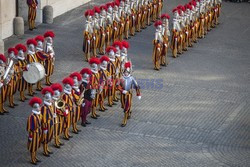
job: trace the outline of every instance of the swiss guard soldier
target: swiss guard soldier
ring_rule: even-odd
[[[116,48],[115,58],[116,60],[116,73],[120,79],[121,71],[121,62],[122,64],[121,59],[121,50],[123,47],[122,42],[118,41],[115,41],[112,46]]]
[[[88,68],[83,68],[80,72],[82,76],[82,82],[80,86],[81,93],[84,93],[84,98],[81,109],[81,118],[82,120],[81,125],[84,127],[86,127],[86,124],[92,124],[88,121],[87,120],[87,116],[90,112],[92,107],[92,101],[95,97],[95,95],[92,90],[91,87],[90,82],[90,78],[92,74],[92,71]]]
[[[131,116],[132,95],[132,89],[134,88],[136,89],[136,93],[138,97],[139,101],[141,98],[140,92],[140,88],[139,86],[134,78],[131,73],[131,66],[132,68],[131,62],[126,62],[128,63],[125,63],[124,71],[123,72],[123,76],[120,81],[117,87],[120,91],[122,95],[121,98],[121,105],[124,110],[124,117],[123,121],[121,125],[122,127],[126,126],[127,122],[127,118],[128,120]]]
[[[53,46],[53,39],[55,36],[54,32],[52,31],[48,31],[44,34],[45,42],[45,53],[49,55],[49,58],[45,60],[45,64],[44,64],[46,76],[45,75],[46,81],[46,85],[50,85],[52,84],[50,80],[50,78],[53,74],[54,70],[55,56],[55,54]]]
[[[9,112],[5,109],[4,108],[4,103],[6,99],[7,91],[7,87],[6,82],[5,84],[3,77],[4,75],[3,73],[0,81],[0,94],[1,92],[0,97],[0,115],[4,115],[4,113],[8,113]],[[0,64],[1,72],[3,72],[4,74],[5,70],[7,60],[5,56],[2,54],[0,54]]]
[[[81,130],[80,131],[77,127],[77,122],[78,122],[80,118],[81,106],[82,105],[81,100],[83,99],[83,95],[85,94],[81,94],[80,87],[79,89],[79,84],[82,80],[81,74],[77,72],[72,72],[74,73],[70,74],[70,79],[71,77],[74,81],[74,84],[72,88],[72,92],[74,103],[74,112],[72,112],[71,119],[72,123],[73,133],[78,134]]]
[[[165,65],[165,66],[170,63],[169,62],[167,55],[169,44],[170,31],[169,30],[169,22],[170,16],[167,14],[162,14],[161,16],[162,24],[162,28],[163,42],[163,46],[161,60],[161,65]]]
[[[154,69],[156,70],[160,70],[160,66],[162,54],[163,43],[162,26],[162,22],[158,20],[159,21],[156,21],[154,25],[156,28],[155,39],[153,41],[154,47],[153,52],[153,56],[152,56],[154,64]]]
[[[42,120],[41,109],[42,101],[41,99],[37,97],[33,97],[30,101],[29,104],[32,108],[32,112],[28,118],[27,121],[27,126],[26,130],[28,131],[28,140],[27,147],[30,152],[31,158],[31,163],[35,165],[38,163],[36,162],[41,162],[41,161],[37,159],[36,154],[37,156],[37,150],[39,149],[41,140],[42,132]]]
[[[64,121],[64,117],[68,116],[65,110],[65,102],[62,100],[61,95],[61,94],[63,90],[62,85],[59,83],[53,83],[51,86],[51,87],[54,92],[54,94],[52,98],[53,99],[54,115],[54,146],[57,148],[61,148],[59,147],[65,144],[61,142],[59,137],[62,133],[63,131]]]
[[[107,9],[105,5],[101,5],[103,6],[100,6],[101,13],[100,14],[100,25],[99,23],[100,29],[100,37],[99,50],[99,54],[103,55],[105,53],[106,47],[106,13]]]
[[[39,63],[43,65],[44,67],[47,60],[47,62],[48,62],[50,58],[50,55],[45,53],[44,50],[44,37],[40,35],[39,35],[35,37],[36,42],[37,40],[36,53],[37,58],[38,56],[39,62]],[[37,89],[35,90],[40,91],[42,90],[41,81],[38,81],[37,85]]]
[[[28,10],[28,14],[29,30],[33,31],[31,30],[36,29],[35,25],[36,13],[37,12],[36,9],[37,11],[38,1],[36,0],[27,0],[27,4],[29,8]]]
[[[108,64],[107,69],[111,77],[111,83],[109,84],[108,91],[108,106],[111,107],[113,106],[111,105],[117,105],[113,102],[114,100],[113,98],[116,90],[115,86],[116,74],[116,67],[117,69],[116,64],[115,53],[117,52],[116,48],[112,46],[109,46],[106,51],[108,55],[110,60]]]
[[[124,40],[124,41],[121,42],[122,46],[122,48],[120,52],[121,52],[121,70],[124,66],[124,65],[128,60],[128,50],[130,46],[128,42]]]
[[[129,0],[125,0],[124,12],[125,16],[125,24],[124,31],[125,39],[128,39],[129,37],[129,35],[130,21],[131,23],[130,19],[131,13],[130,6],[130,2]]]
[[[42,121],[42,127],[43,133],[42,133],[43,151],[43,155],[47,157],[54,153],[53,152],[49,150],[49,146],[48,145],[51,141],[53,137],[54,125],[54,120],[55,116],[52,98],[54,92],[51,87],[46,87],[44,88],[43,88],[42,92],[41,92],[43,96],[43,106],[41,107]]]
[[[114,2],[113,15],[113,20],[114,18],[113,23],[113,29],[114,33],[113,31],[113,35],[112,37],[113,41],[116,41],[117,40],[119,36],[120,24],[119,9],[120,2],[117,0]]]
[[[91,118],[96,119],[98,119],[96,118],[100,116],[97,114],[96,113],[96,107],[98,106],[99,100],[99,95],[98,97],[99,91],[99,82],[100,78],[99,73],[98,74],[99,69],[98,65],[100,64],[100,60],[98,58],[94,58],[94,57],[90,59],[89,63],[92,73],[92,75],[90,77],[90,83],[92,90],[92,92],[93,90],[95,94],[95,98],[92,101],[92,107],[91,114]]]
[[[37,44],[36,40],[32,39],[28,39],[30,40],[27,40],[26,44],[27,44],[28,51],[27,52],[27,57],[26,57],[28,64],[34,63],[35,62],[39,62],[39,59],[36,54],[36,48]],[[31,97],[32,96],[34,95],[33,88],[32,89],[33,85],[29,83],[28,84],[28,93]]]
[[[101,11],[99,7],[97,6],[95,6],[93,10],[94,10],[93,26],[93,31],[92,40],[91,44],[92,42],[92,54],[95,58],[97,55],[97,50],[99,46],[100,40],[100,23],[99,25],[100,19],[100,13]]]
[[[16,93],[17,87],[18,78],[17,75],[17,70],[14,65],[13,68],[13,72],[11,73],[13,73],[10,79],[7,90],[7,94],[9,99],[9,107],[13,108],[15,108],[13,107],[18,105],[14,103],[14,94]],[[8,55],[9,55],[8,59],[8,63],[9,65],[10,61],[13,61],[13,63],[17,61],[17,59],[18,51],[14,48],[9,48],[8,51]]]
[[[100,74],[100,84],[99,101],[100,107],[99,111],[105,112],[104,111],[108,109],[104,107],[104,101],[107,96],[108,84],[109,86],[110,80],[111,78],[109,73],[107,69],[107,66],[110,60],[109,61],[109,57],[105,56],[102,56],[100,59],[101,64],[100,65],[99,76]]]
[[[110,45],[113,33],[113,28],[112,30],[113,26],[113,5],[115,5],[111,2],[110,2],[106,4],[107,8],[107,15],[106,22],[107,20],[106,25],[106,35],[107,33],[106,42],[106,46],[109,46]]]
[[[180,33],[181,29],[180,27],[179,18],[180,10],[176,8],[174,9],[173,10],[174,15],[173,22],[172,37],[172,38],[171,44],[172,54],[175,59],[177,56],[177,51],[179,47],[180,49],[180,42],[179,44],[180,37]]]
[[[85,27],[83,34],[84,38],[83,41],[83,51],[85,56],[85,60],[88,61],[89,61],[91,54],[90,56],[91,52],[91,43],[93,31],[93,22],[92,24],[93,20],[92,18],[94,14],[95,13],[91,10],[87,10],[85,13],[86,20]]]
[[[71,123],[71,115],[73,115],[74,109],[74,101],[72,93],[72,88],[74,84],[74,82],[72,78],[68,77],[66,78],[64,78],[62,82],[64,86],[64,92],[62,96],[62,98],[65,103],[65,108],[66,116],[64,122],[64,135],[63,139],[68,140],[74,136],[72,136],[69,134],[69,130]]]
[[[27,82],[24,80],[23,75],[23,71],[27,71],[27,62],[25,58],[24,52],[26,52],[26,50],[27,50],[25,46],[21,44],[19,44],[14,47],[18,50],[17,63],[15,65],[16,70],[17,68],[18,80],[18,90],[20,93],[20,101],[24,102],[27,98],[25,97],[24,93],[27,88]]]

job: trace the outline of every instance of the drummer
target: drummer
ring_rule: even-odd
[[[39,61],[39,59],[37,55],[36,56],[35,48],[37,45],[37,44],[36,40],[32,39],[28,39],[30,40],[27,40],[26,44],[27,44],[28,51],[27,52],[27,57],[26,57],[28,64],[34,63],[38,63]],[[28,86],[28,94],[31,96],[33,96],[35,92],[34,93],[32,86],[33,88],[33,84],[29,83]],[[37,84],[37,90],[41,91],[42,90],[40,81],[38,81]]]

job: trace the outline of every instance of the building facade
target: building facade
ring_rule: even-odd
[[[26,22],[28,18],[28,7],[26,3],[27,0],[0,0],[0,53],[4,53],[4,39],[5,39],[13,35],[14,30],[13,23],[15,17],[22,17]],[[48,5],[52,6],[53,8],[53,16],[54,18],[68,11],[86,3],[90,1],[91,0],[38,0],[39,4],[37,11],[37,15],[36,22],[41,23],[42,23],[42,12],[44,7]]]

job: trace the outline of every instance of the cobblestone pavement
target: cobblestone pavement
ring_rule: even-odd
[[[120,127],[123,114],[119,104],[101,115],[99,120],[91,120],[92,124],[86,128],[81,128],[82,132],[76,135],[59,150],[53,148],[54,154],[49,158],[42,157],[42,148],[37,156],[43,161],[38,166],[84,166],[88,167],[109,166],[147,166],[151,167],[158,166],[249,166],[250,162],[250,85],[250,59],[249,54],[250,28],[249,3],[224,3],[220,20],[221,24],[186,52],[177,59],[170,58],[170,64],[157,72],[153,70],[151,57],[154,28],[149,27],[129,40],[131,44],[129,55],[134,65],[134,75],[142,86],[142,100],[133,99],[133,115],[124,129]],[[81,49],[83,21],[82,12],[96,2],[92,2],[58,17],[53,25],[40,25],[38,31],[30,32],[20,38],[13,37],[5,41],[9,46],[19,41],[43,32],[47,29],[52,29],[56,32],[55,47],[57,61],[54,81],[59,81],[71,72],[79,69],[83,66],[88,66],[83,60]],[[29,166],[29,154],[26,148],[27,135],[25,130],[26,120],[30,110],[27,104],[22,103],[15,110],[11,110],[9,115],[0,116],[0,166]],[[186,3],[186,0],[169,0],[165,2],[164,10],[170,13],[171,9],[179,3]]]

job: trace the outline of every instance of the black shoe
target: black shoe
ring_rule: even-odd
[[[37,27],[32,28],[35,29],[37,29]]]
[[[33,29],[31,28],[28,29],[31,31],[33,31]]]
[[[39,163],[42,161],[38,159],[37,160],[36,158],[36,162]]]
[[[34,95],[34,93],[30,94],[27,95],[33,97]]]
[[[51,156],[48,154],[43,153],[44,156],[49,157]]]
[[[7,114],[10,112],[6,110],[3,112]]]
[[[92,123],[86,120],[85,124],[90,124]]]
[[[72,133],[77,134],[79,133],[76,131],[72,131]]]
[[[86,127],[86,124],[85,123],[81,123],[81,126]]]
[[[60,145],[54,145],[55,148],[60,148]]]
[[[69,140],[69,138],[65,137],[62,138],[65,140]]]
[[[114,105],[118,105],[115,103],[111,104]]]
[[[99,109],[100,112],[105,112],[105,109]]]
[[[14,108],[14,105],[9,105],[10,108]]]
[[[97,117],[91,116],[91,118],[96,119],[97,119]]]
[[[100,117],[100,115],[96,114],[96,117]]]
[[[116,99],[112,101],[118,102],[118,99]]]
[[[127,125],[125,124],[121,124],[121,127],[125,127]]]
[[[4,115],[5,114],[1,112],[0,115]]]
[[[31,161],[29,162],[33,165],[37,165],[37,162],[33,162]]]
[[[52,151],[48,151],[49,154],[53,154],[53,152]]]
[[[79,129],[76,131],[81,132],[81,130]]]
[[[61,143],[60,141],[60,146],[63,146],[64,144],[65,143]]]
[[[14,103],[13,102],[14,106],[18,106],[19,105]]]
[[[107,105],[110,107],[112,107],[112,105]]]
[[[71,135],[69,135],[69,138],[73,138],[73,136]]]

